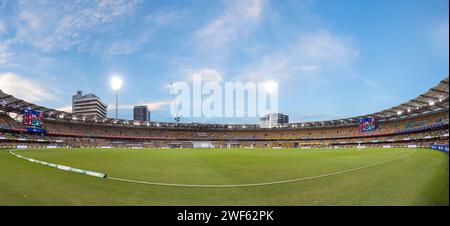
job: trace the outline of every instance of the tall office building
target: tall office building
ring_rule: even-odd
[[[273,114],[268,114],[260,119],[260,127],[263,128],[271,128],[281,125],[289,123],[289,116],[281,113],[271,113]]]
[[[134,120],[141,121],[150,121],[150,114],[151,114],[149,110],[148,111],[148,106],[144,105],[140,106],[134,106]]]
[[[84,96],[82,91],[77,91],[77,92],[72,98],[72,113],[74,113],[85,116],[98,116],[96,117],[106,118],[107,114],[107,106],[100,98],[93,94],[85,94]]]

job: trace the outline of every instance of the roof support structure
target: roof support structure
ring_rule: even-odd
[[[427,98],[430,98],[428,99],[438,100],[439,98],[427,95],[425,94],[423,94],[419,96]]]
[[[402,104],[402,105],[414,108],[418,107],[416,104],[416,106],[405,103],[406,104]]]
[[[415,100],[411,100],[411,102],[420,103],[421,104],[428,105],[429,103],[421,101]]]
[[[23,101],[21,100],[17,100],[12,102],[11,102],[6,105],[8,107],[9,107],[14,104],[21,102]]]
[[[430,91],[436,92],[442,94],[449,94],[449,92],[441,90],[440,90],[433,88],[429,90],[432,90]]]
[[[35,104],[31,104],[30,103],[20,106],[20,108],[26,108],[30,106],[33,106]]]
[[[2,97],[1,96],[0,100],[3,100],[14,96],[10,95],[6,95],[8,96]]]

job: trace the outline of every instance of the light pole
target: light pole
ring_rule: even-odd
[[[110,81],[112,89],[115,91],[116,103],[115,114],[115,118],[118,119],[118,93],[121,88],[122,84],[122,80],[117,76],[113,76]]]
[[[115,93],[116,101],[115,116],[116,119],[118,119],[118,91],[117,89]]]

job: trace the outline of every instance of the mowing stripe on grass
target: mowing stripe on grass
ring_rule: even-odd
[[[107,176],[106,174],[97,172],[79,169],[67,166],[56,164],[46,162],[29,158],[23,156],[13,152],[16,150],[12,150],[8,152],[17,157],[31,162],[36,163],[47,166],[55,168],[66,171],[77,173],[90,176],[101,178],[106,178]]]
[[[223,185],[200,185],[184,184],[164,183],[143,181],[126,179],[121,178],[109,177],[105,178],[112,180],[132,183],[149,185],[160,186],[179,187],[202,188],[227,188],[248,187],[265,186],[291,183],[317,179],[322,178],[339,175],[378,166],[392,162],[398,160],[406,158],[414,154],[416,151],[415,149],[414,152],[408,154],[394,159],[381,162],[361,167],[345,170],[333,173],[325,174],[309,177],[293,179],[280,181],[270,182],[257,183],[245,184]]]

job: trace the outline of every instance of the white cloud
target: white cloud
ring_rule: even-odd
[[[259,22],[264,8],[265,0],[235,0],[229,4],[223,14],[216,18],[211,22],[197,31],[196,33],[196,37],[200,45],[200,48],[204,50],[221,49],[227,47],[232,41],[249,32],[251,28]]]
[[[196,74],[200,75],[203,82],[213,81],[217,82],[221,82],[223,79],[223,77],[221,73],[217,70],[209,68],[204,68],[197,71],[191,75]]]
[[[310,33],[300,36],[298,41],[293,47],[294,51],[298,52],[300,58],[304,58],[303,60],[321,65],[340,66],[346,66],[350,65],[358,58],[359,54],[357,50],[352,47],[348,40],[332,34],[326,31],[319,31],[321,32]]]
[[[166,10],[162,10],[157,12],[149,14],[144,18],[144,20],[147,24],[158,27],[166,25],[176,20],[182,19],[186,16],[187,12],[185,11],[176,10],[172,11]]]
[[[396,103],[400,102],[400,98],[398,96],[387,94],[378,94],[372,97],[376,100],[376,101],[388,103]]]
[[[147,15],[144,19],[146,28],[141,31],[135,35],[127,35],[128,38],[124,39],[120,39],[116,40],[107,48],[105,53],[108,55],[128,55],[134,53],[140,49],[144,44],[148,43],[152,39],[154,34],[161,28],[167,25],[176,20],[183,18],[186,12],[180,11],[171,11],[163,10]]]
[[[57,110],[67,112],[69,113],[72,112],[72,106],[70,105],[66,106],[65,106],[55,109]]]
[[[365,77],[361,77],[362,81],[367,85],[371,87],[376,87],[377,85],[377,83],[372,80]]]
[[[448,53],[449,45],[449,23],[447,20],[446,22],[442,23],[435,27],[433,32],[432,33],[432,40],[434,48],[438,50],[446,50]]]
[[[109,48],[108,47],[105,53],[108,55],[128,55],[133,53],[139,50],[141,46],[151,40],[152,35],[153,31],[146,31],[142,33],[137,37],[138,38],[132,39],[118,40],[113,42]]]
[[[8,46],[6,44],[2,43],[0,43],[0,65],[3,66],[8,66],[10,64],[11,60],[12,56],[13,58],[13,53],[10,52]]]
[[[320,69],[321,67],[322,66],[314,65],[303,65],[299,67],[300,70],[307,71],[315,71]]]
[[[359,58],[359,51],[352,46],[350,41],[346,39],[333,34],[327,31],[316,32],[301,34],[293,41],[284,45],[278,49],[264,56],[262,60],[254,64],[247,68],[239,77],[252,80],[281,79],[287,79],[295,77],[317,75],[324,71],[344,71],[350,69],[355,61]]]
[[[38,14],[38,12],[35,13],[31,10],[33,9],[26,9],[21,11],[20,10],[19,17],[24,26],[30,28],[28,29],[36,31],[41,28],[41,18]]]
[[[274,80],[278,81],[280,78],[285,77],[289,70],[292,70],[291,60],[290,59],[280,55],[276,56],[266,55],[261,61],[251,65],[246,69],[238,76],[240,80],[262,81],[267,80]]]
[[[165,106],[170,104],[170,101],[158,101],[156,102],[152,102],[136,104],[131,104],[119,105],[119,109],[133,109],[134,107],[135,106],[140,105],[144,105],[148,106],[149,110],[153,111],[156,110],[160,109]],[[115,106],[115,104],[112,104],[108,106]]]
[[[20,1],[18,5],[19,15],[17,22],[16,20],[17,32],[16,41],[29,44],[44,51],[67,50],[77,46],[80,49],[87,48],[88,42],[95,34],[100,34],[106,31],[111,30],[124,18],[132,14],[137,6],[143,0],[112,0],[104,1],[100,0],[59,2],[42,0],[44,1]]]
[[[47,89],[43,85],[31,80],[27,79],[21,76],[14,73],[8,72],[0,74],[0,89],[6,93],[10,94],[29,102],[48,101],[53,101],[58,100],[53,93]]]
[[[201,68],[197,68],[193,69],[194,68],[187,68],[180,66],[181,68],[176,75],[178,79],[178,81],[191,82],[193,79],[194,75],[200,75],[202,80],[202,82],[206,82],[211,81],[219,82],[223,81],[224,77],[224,76],[220,71],[220,70],[208,67]],[[169,85],[165,88],[170,89],[170,85]]]
[[[160,101],[162,102],[157,102],[145,103],[147,104],[144,104],[148,106],[150,110],[157,110],[163,107],[164,106],[169,105],[170,103],[170,101]]]
[[[0,21],[0,38],[5,32],[6,34],[6,27],[5,23],[1,20]]]

